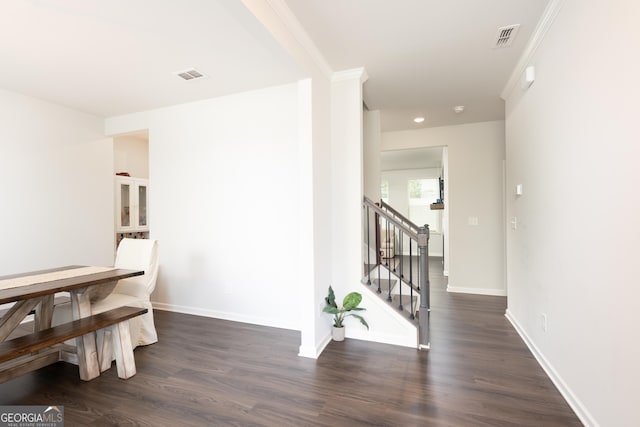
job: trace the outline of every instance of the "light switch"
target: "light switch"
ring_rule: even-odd
[[[478,224],[478,217],[475,217],[472,216],[468,217],[468,225],[473,226],[477,226]]]
[[[523,189],[522,184],[517,184],[516,187],[516,195],[521,196],[523,193]]]

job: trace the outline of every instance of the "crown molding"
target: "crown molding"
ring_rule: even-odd
[[[368,80],[368,75],[363,66],[358,68],[350,69],[336,72],[332,74],[331,80],[333,83],[337,82],[356,79],[360,79],[359,80],[361,84]]]
[[[551,27],[565,0],[551,0],[548,4],[532,35],[509,79],[503,89],[500,96],[505,101],[517,85],[524,71],[531,61],[539,46],[542,42],[545,36]]]
[[[269,6],[277,16],[293,38],[295,39],[308,55],[311,60],[328,79],[332,79],[333,71],[324,57],[304,28],[287,5],[284,0],[265,0]]]

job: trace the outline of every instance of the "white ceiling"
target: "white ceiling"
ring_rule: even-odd
[[[47,100],[101,116],[109,116],[167,106],[295,81],[303,76],[284,51],[246,8],[238,0],[3,0],[0,5],[0,87]],[[206,74],[210,78],[186,82],[172,74],[193,67]]]
[[[381,152],[381,170],[385,171],[409,169],[438,168],[442,168],[443,152],[443,147],[433,147],[427,148],[385,151]]]
[[[305,77],[285,51],[239,0],[2,0],[0,6],[0,87],[47,100],[100,116],[111,116],[198,100],[290,82]],[[369,108],[381,110],[383,131],[445,125],[504,118],[504,105],[499,95],[548,0],[284,0],[298,18],[334,71],[364,66],[369,76],[365,89],[365,102]],[[498,27],[518,23],[522,25],[512,47],[505,49],[492,49]],[[192,67],[208,75],[207,79],[185,82],[173,74]],[[410,121],[417,114],[426,115],[426,121],[419,126]],[[451,110],[454,105],[466,105],[466,111],[458,116]]]
[[[365,84],[365,101],[370,110],[381,110],[383,130],[396,130],[447,125],[500,119],[504,119],[504,104],[499,96],[549,0],[285,0],[335,71],[364,66],[370,78]],[[492,48],[499,28],[510,24],[521,24],[520,30],[511,47],[502,49]],[[457,116],[451,109],[457,105],[465,105],[465,112]],[[418,115],[425,115],[426,121],[417,126],[411,119]]]

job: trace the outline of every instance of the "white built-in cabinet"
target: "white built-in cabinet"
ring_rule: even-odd
[[[148,213],[148,180],[146,179],[117,176],[115,181],[116,232],[120,233],[139,232],[145,232],[149,230]]]

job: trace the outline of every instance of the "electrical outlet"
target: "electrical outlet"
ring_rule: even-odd
[[[547,317],[545,313],[542,313],[541,316],[541,327],[544,332],[547,332]]]

